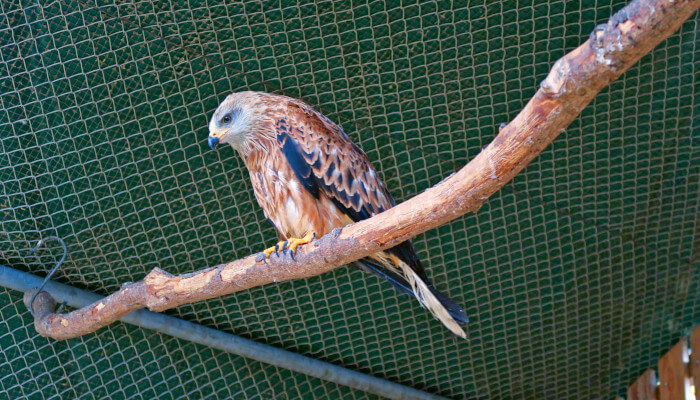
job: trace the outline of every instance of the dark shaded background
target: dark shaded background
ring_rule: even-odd
[[[148,1],[3,1],[0,5],[0,262],[43,276],[61,253],[54,243],[34,257],[24,256],[40,237],[59,235],[69,244],[68,260],[56,279],[106,295],[125,282],[138,280],[156,266],[178,274],[249,255],[275,242],[275,235],[254,199],[244,166],[231,149],[210,153],[206,143],[208,117],[227,93],[241,89],[264,90],[301,98],[339,123],[367,153],[398,200],[404,200],[440,181],[475,156],[532,96],[554,61],[583,42],[595,25],[604,21],[626,1],[505,1],[500,3],[393,1],[246,2],[226,5],[219,1],[169,1],[157,6]],[[454,337],[417,304],[374,277],[346,267],[311,279],[265,286],[220,299],[179,307],[168,314],[442,395],[457,398],[612,398],[700,320],[700,267],[697,248],[700,180],[698,85],[698,14],[601,94],[541,156],[478,211],[417,237],[414,242],[437,287],[464,305],[471,318],[467,342]],[[367,398],[371,395],[119,323],[82,338],[57,343],[37,336],[19,293],[0,288],[0,392],[12,398],[217,398]]]

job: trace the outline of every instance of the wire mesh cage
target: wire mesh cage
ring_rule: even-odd
[[[553,62],[588,38],[588,33],[626,3],[618,0],[465,2],[373,1],[258,2],[184,1],[6,1],[0,2],[0,132],[0,263],[44,276],[62,253],[58,245],[29,258],[26,254],[40,238],[57,234],[68,244],[68,257],[56,280],[105,295],[159,267],[173,273],[184,273],[256,253],[275,241],[276,235],[255,201],[245,168],[233,151],[210,152],[206,143],[208,118],[225,95],[236,90],[261,90],[301,98],[336,122],[363,148],[398,202],[431,187],[474,157],[534,94]],[[462,304],[470,317],[466,341],[454,337],[419,306],[373,276],[343,268],[312,278],[270,285],[166,311],[171,315],[451,398],[609,398],[622,393],[632,380],[700,319],[700,265],[697,251],[700,162],[698,147],[698,15],[603,91],[569,128],[524,171],[479,210],[413,239],[437,288]],[[38,336],[19,292],[0,288],[0,394],[10,398],[374,398],[370,394],[120,323],[80,338],[58,342]]]

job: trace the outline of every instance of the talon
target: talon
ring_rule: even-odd
[[[269,258],[273,252],[279,257],[279,251],[281,250],[283,254],[287,250],[289,250],[293,260],[296,253],[298,246],[309,243],[315,239],[317,233],[313,232],[308,234],[303,238],[290,238],[287,240],[278,242],[275,246],[268,248],[263,251],[265,258]]]
[[[273,252],[279,257],[278,251],[280,247],[280,245],[284,243],[285,242],[280,241],[274,246],[268,248],[264,250],[264,254],[265,258],[269,258]]]
[[[309,233],[303,238],[299,239],[297,238],[293,238],[289,240],[291,242],[288,247],[292,255],[296,254],[297,248],[301,245],[309,243],[315,238],[315,232],[311,232],[313,233]]]

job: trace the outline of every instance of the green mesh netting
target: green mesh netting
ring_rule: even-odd
[[[177,274],[247,256],[277,239],[255,201],[244,166],[231,149],[211,153],[206,145],[208,118],[225,94],[242,89],[263,90],[301,98],[340,124],[366,152],[397,199],[402,201],[437,183],[477,154],[532,96],[554,61],[583,42],[591,30],[625,4],[625,0],[464,2],[380,1],[256,2],[184,1],[1,1],[0,10],[0,263],[44,276],[61,252],[51,244],[34,258],[25,255],[41,236],[58,235],[69,245],[68,260],[55,279],[106,295],[127,281],[137,281],[155,266]],[[445,396],[457,398],[612,398],[700,319],[700,269],[697,246],[700,175],[698,84],[698,14],[602,93],[540,157],[478,211],[417,237],[414,243],[437,287],[463,305],[471,318],[467,342],[454,337],[417,304],[374,277],[346,267],[314,278],[266,286],[168,311],[172,315]],[[59,398],[217,398],[368,398],[367,394],[119,323],[91,335],[60,343],[37,336],[18,292],[0,289],[0,397]]]

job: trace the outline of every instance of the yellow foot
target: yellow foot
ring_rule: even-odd
[[[315,238],[316,233],[312,232],[307,234],[304,238],[291,238],[285,241],[279,241],[276,245],[265,250],[264,251],[265,258],[269,258],[273,252],[279,256],[279,251],[285,252],[286,250],[290,250],[290,253],[293,258],[296,253],[298,246],[309,243]]]

